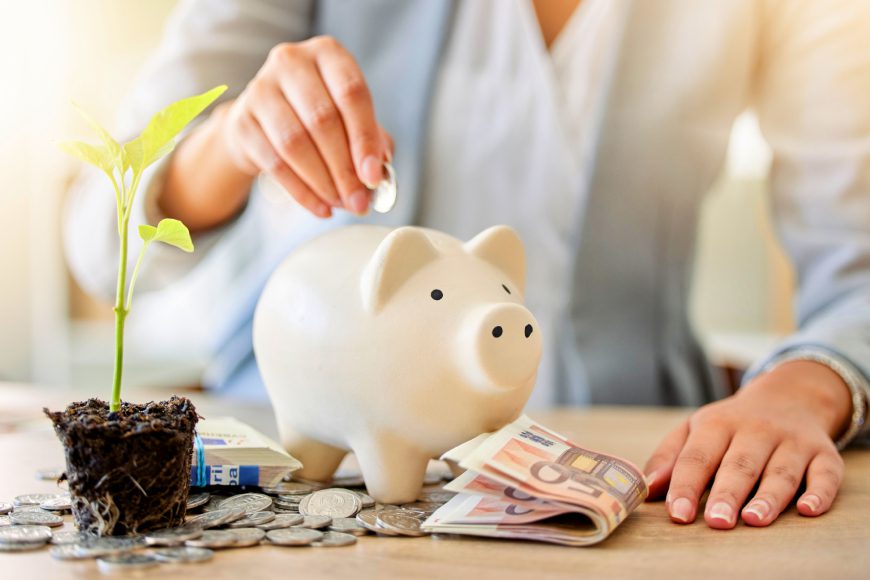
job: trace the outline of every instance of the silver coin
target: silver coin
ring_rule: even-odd
[[[297,514],[276,514],[274,519],[266,523],[260,524],[255,527],[266,531],[285,528],[298,525],[304,522],[304,516]]]
[[[14,506],[12,504],[4,502],[0,502],[0,515],[6,514],[12,511],[12,510]]]
[[[333,520],[329,527],[329,530],[335,532],[347,533],[357,536],[365,535],[368,533],[368,529],[358,522],[357,518],[333,518]]]
[[[365,485],[364,479],[361,474],[357,474],[353,475],[350,475],[332,478],[331,487],[338,488],[361,487]]]
[[[368,509],[373,507],[376,505],[376,501],[372,497],[365,493],[359,491],[355,491],[360,498],[361,502],[361,509]]]
[[[311,493],[307,493],[305,494],[281,494],[274,498],[273,499],[273,503],[277,505],[284,504],[297,505],[306,497]]]
[[[448,491],[439,490],[435,491],[423,491],[418,498],[419,501],[443,504],[451,500],[456,494],[456,493]]]
[[[97,565],[100,571],[104,573],[110,573],[124,571],[136,570],[153,567],[161,563],[155,556],[145,553],[132,553],[130,554],[123,554],[104,556],[97,558]]]
[[[12,513],[32,512],[49,513],[38,505],[23,505],[19,506],[14,506]]]
[[[43,542],[30,542],[26,543],[12,543],[6,544],[0,543],[0,552],[16,552],[29,551],[43,548],[46,544]]]
[[[364,527],[369,530],[378,534],[388,536],[396,536],[398,534],[383,527],[378,525],[377,518],[378,510],[371,509],[362,511],[356,516],[357,521]]]
[[[220,506],[223,508],[240,508],[244,509],[245,513],[249,514],[266,510],[272,505],[272,498],[266,495],[257,493],[245,493],[230,497],[221,502]]]
[[[0,517],[0,527],[8,526],[12,525],[12,522],[9,516],[3,515],[1,516]]]
[[[281,514],[290,515],[300,515],[298,509],[299,508],[295,509],[273,508],[273,512],[277,515]]]
[[[35,475],[38,480],[55,481],[59,479],[63,474],[65,469],[59,468],[43,468],[41,469],[37,469]]]
[[[59,511],[66,511],[71,510],[71,497],[68,495],[62,495],[52,499],[51,499],[41,503],[39,507],[44,510]]]
[[[427,534],[421,530],[421,521],[417,514],[405,510],[400,509],[396,510],[384,510],[377,513],[377,525],[400,535],[411,536],[423,536]]]
[[[177,546],[183,544],[189,540],[193,540],[203,535],[203,528],[195,524],[188,524],[188,525],[149,532],[145,535],[145,540],[148,545],[159,546]]]
[[[273,511],[262,511],[249,514],[244,517],[229,524],[227,527],[232,529],[239,528],[248,528],[253,527],[270,522],[277,516]]]
[[[178,546],[176,547],[168,547],[155,549],[150,552],[154,557],[163,562],[178,563],[196,563],[208,561],[213,558],[214,552],[210,549],[185,546]]]
[[[237,538],[231,530],[206,530],[200,537],[186,542],[185,546],[205,548],[225,548],[234,546],[237,542]]]
[[[191,510],[199,507],[204,505],[208,502],[211,497],[210,493],[206,492],[189,495],[187,502],[186,509]]]
[[[311,545],[314,547],[339,547],[351,545],[357,543],[357,537],[347,533],[329,531],[324,533],[322,538],[313,542]]]
[[[0,543],[8,544],[9,543],[27,543],[48,542],[52,535],[50,528],[43,525],[16,525],[0,528]]]
[[[386,178],[379,183],[372,191],[371,204],[372,209],[379,213],[387,213],[394,207],[397,199],[397,186],[395,172],[391,164],[385,162],[384,167],[386,174]]]
[[[212,495],[208,501],[203,507],[203,511],[215,511],[221,509],[220,504],[229,496],[216,495]]]
[[[271,487],[263,488],[263,492],[272,495],[306,495],[316,490],[313,486],[306,483],[294,482],[280,482],[276,485]]]
[[[45,511],[25,511],[21,512],[13,512],[8,516],[14,525],[32,525],[56,527],[62,526],[64,521],[62,517]]]
[[[266,538],[273,544],[284,546],[295,546],[308,545],[317,540],[323,537],[324,533],[311,529],[295,527],[291,528],[273,530],[266,532]]]
[[[49,550],[52,557],[63,560],[79,560],[121,554],[141,548],[146,544],[143,536],[123,536],[117,537],[111,536],[103,537],[89,536],[86,540],[75,543],[67,543],[54,546]]]
[[[331,516],[321,515],[307,515],[303,517],[303,522],[292,527],[296,528],[321,529],[327,527],[331,524],[332,520]]]
[[[228,530],[235,536],[236,542],[232,547],[248,547],[257,545],[265,538],[266,532],[263,530],[255,528],[243,528]]]
[[[187,519],[185,525],[190,524],[198,526],[204,529],[207,529],[227,524],[245,517],[245,511],[241,508],[234,508],[230,509],[223,509],[211,511],[207,511]]]
[[[61,496],[61,494],[25,494],[17,496],[13,500],[14,506],[22,506],[29,505],[38,506],[44,502]]]
[[[75,544],[88,541],[92,536],[84,532],[69,530],[57,531],[53,533],[50,542],[55,545]]]
[[[299,508],[302,515],[326,515],[332,517],[353,517],[360,511],[362,503],[360,498],[354,491],[338,488],[333,488],[315,492],[303,499]]]
[[[403,504],[400,508],[425,515],[427,516],[432,514],[440,508],[443,504],[431,502],[423,502],[420,501]]]

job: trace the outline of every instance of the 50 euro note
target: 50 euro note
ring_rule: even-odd
[[[455,461],[467,471],[444,488],[459,493],[423,523],[426,531],[537,540],[576,546],[594,544],[606,538],[646,497],[648,488],[641,472],[628,461],[582,448],[524,415],[495,433],[478,437],[446,453],[442,458]]]

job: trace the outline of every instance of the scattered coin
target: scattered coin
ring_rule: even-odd
[[[163,546],[175,546],[183,544],[187,541],[196,539],[203,535],[203,528],[195,524],[188,524],[183,526],[154,531],[146,534],[145,540],[148,545]]]
[[[67,560],[72,559],[76,560],[101,557],[120,554],[141,548],[146,544],[143,536],[109,536],[103,537],[89,536],[87,540],[77,543],[72,543],[57,545],[50,550],[50,554],[57,559]]]
[[[385,179],[375,186],[372,190],[371,206],[374,211],[378,213],[387,213],[394,207],[397,199],[397,184],[394,169],[390,163],[384,163]]]
[[[443,504],[431,502],[425,502],[419,501],[403,504],[401,507],[406,510],[426,515],[430,515],[439,509]]]
[[[133,553],[129,554],[123,554],[104,556],[97,558],[97,565],[101,572],[108,573],[143,569],[158,565],[161,562],[155,556],[145,553]]]
[[[50,528],[42,525],[28,525],[16,525],[0,528],[0,543],[4,544],[15,543],[35,543],[40,542],[44,543],[50,541],[52,534]]]
[[[306,495],[315,491],[314,487],[306,483],[294,482],[279,482],[279,484],[273,487],[263,488],[263,492],[272,495]]]
[[[304,515],[326,515],[332,517],[353,517],[360,511],[362,503],[360,497],[354,492],[346,489],[332,488],[315,492],[303,498],[298,509]]]
[[[9,516],[4,515],[0,515],[0,527],[12,525],[11,518],[10,520]]]
[[[274,519],[266,523],[260,524],[255,527],[266,531],[285,528],[298,525],[304,523],[304,516],[297,514],[276,514]]]
[[[0,552],[15,552],[28,551],[42,548],[46,545],[45,542],[26,542],[22,543],[10,543],[6,544],[0,543]]]
[[[228,527],[232,529],[237,528],[244,528],[255,527],[259,525],[265,524],[275,519],[276,515],[274,512],[268,511],[261,511],[248,514],[244,517],[229,524]]]
[[[191,510],[207,504],[211,496],[209,492],[204,492],[191,495],[188,497],[186,509]]]
[[[356,517],[357,520],[362,526],[371,531],[381,535],[392,536],[398,535],[398,534],[382,527],[377,524],[377,514],[379,510],[370,509],[359,512]]]
[[[20,506],[14,506],[12,513],[19,512],[17,513],[26,512],[36,512],[49,513],[38,505],[22,505]]]
[[[376,501],[370,496],[365,493],[356,490],[357,495],[361,498],[361,508],[364,509],[372,508],[376,505]]]
[[[52,499],[42,502],[39,506],[41,509],[55,511],[66,511],[71,510],[71,496],[64,494]]]
[[[8,516],[14,525],[30,525],[58,527],[63,525],[63,518],[54,514],[40,510],[41,511],[31,511],[13,512]]]
[[[14,506],[21,506],[30,505],[37,506],[46,501],[59,497],[62,494],[25,494],[17,496],[13,500]]]
[[[248,547],[258,545],[264,538],[267,533],[263,530],[255,528],[242,528],[230,530],[236,540],[233,547]]]
[[[418,498],[419,501],[436,503],[441,504],[446,503],[452,499],[456,494],[453,492],[441,490],[437,490],[433,491],[423,491]]]
[[[207,548],[184,546],[173,546],[154,548],[145,552],[161,562],[179,564],[198,563],[205,562],[212,559],[214,555],[213,550]]]
[[[337,488],[362,487],[365,485],[364,477],[360,474],[353,474],[355,475],[350,475],[332,478],[331,486]]]
[[[215,511],[221,509],[220,504],[230,496],[216,495],[212,494],[210,498],[207,503],[203,507],[203,511]]]
[[[211,549],[186,546],[178,546],[174,547],[167,547],[154,549],[150,553],[160,561],[174,563],[196,563],[208,561],[213,558],[214,553]]]
[[[187,519],[186,524],[196,525],[204,529],[206,529],[224,525],[245,517],[245,511],[241,508],[233,508],[229,509],[223,509],[205,512]]]
[[[323,537],[324,533],[311,529],[296,527],[268,531],[265,536],[271,543],[284,546],[295,546],[308,545],[317,540]]]
[[[414,512],[401,509],[396,510],[384,510],[377,513],[377,525],[400,535],[411,536],[422,536],[427,534],[420,529],[421,521]]]
[[[322,538],[311,543],[311,545],[315,547],[339,547],[351,545],[357,543],[357,537],[347,533],[329,531],[324,533]]]
[[[65,531],[58,531],[53,533],[50,541],[52,544],[59,545],[79,543],[85,542],[94,537],[84,532],[67,530]]]
[[[36,478],[40,480],[53,481],[57,480],[63,475],[64,471],[62,468],[45,468],[36,470]]]
[[[335,532],[347,533],[357,536],[365,535],[368,533],[368,529],[361,524],[359,522],[356,518],[333,518],[333,520],[329,527],[329,530]]]
[[[321,515],[307,515],[303,517],[303,522],[293,527],[296,528],[321,529],[327,527],[331,524],[332,520],[331,516]]]
[[[13,510],[13,505],[9,503],[4,502],[0,502],[0,515],[6,514]]]
[[[266,495],[257,493],[244,493],[242,494],[230,497],[221,502],[220,506],[223,508],[242,508],[248,514],[263,511],[269,508],[272,504],[272,498]]]
[[[237,538],[231,530],[206,530],[200,537],[186,542],[185,546],[205,548],[222,548],[235,546]]]

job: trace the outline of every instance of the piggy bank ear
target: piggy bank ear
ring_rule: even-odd
[[[438,258],[439,254],[428,238],[420,229],[412,227],[401,227],[388,234],[378,247],[363,272],[361,282],[363,304],[367,311],[374,313],[380,311],[393,295],[410,277],[424,266]]]
[[[515,230],[507,226],[499,225],[487,229],[465,244],[465,248],[469,253],[490,263],[503,272],[514,285],[524,294],[526,274],[525,254],[523,244]]]

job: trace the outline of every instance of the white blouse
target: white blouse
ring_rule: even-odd
[[[491,225],[506,224],[516,228],[525,244],[528,268],[525,302],[538,320],[544,342],[544,354],[530,407],[556,403],[558,384],[573,391],[572,400],[585,400],[586,387],[578,356],[568,351],[575,341],[558,339],[569,330],[568,309],[579,214],[582,210],[593,152],[592,141],[610,56],[616,48],[619,3],[611,0],[583,0],[547,51],[531,0],[479,0],[458,3],[456,18],[435,85],[424,162],[421,225],[441,230],[467,240]]]

